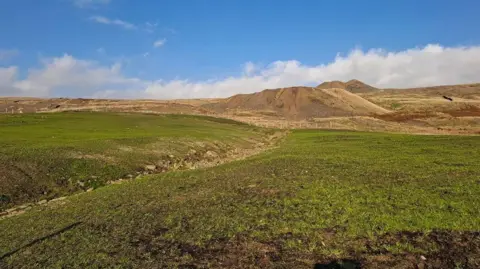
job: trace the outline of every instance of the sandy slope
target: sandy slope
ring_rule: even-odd
[[[331,100],[335,101],[332,105],[340,109],[355,112],[355,114],[371,114],[373,113],[378,114],[382,114],[390,112],[390,111],[367,100],[357,95],[343,89],[333,88],[335,89],[321,89],[321,91],[331,96]]]

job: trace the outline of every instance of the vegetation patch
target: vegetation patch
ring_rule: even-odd
[[[125,178],[132,178],[142,174],[160,172],[175,169],[188,169],[197,167],[199,163],[206,159],[206,154],[215,159],[228,159],[232,152],[258,148],[272,141],[268,140],[271,132],[227,119],[173,115],[120,114],[116,113],[73,113],[5,115],[0,117],[0,210],[28,202],[37,202],[99,187],[110,181]]]
[[[419,136],[333,131],[303,131],[295,131],[277,148],[250,158],[207,169],[168,172],[101,188],[96,191],[70,197],[55,204],[38,207],[18,216],[0,220],[0,252],[2,265],[8,268],[96,268],[101,267],[134,268],[270,268],[393,268],[478,268],[480,264],[480,166],[479,137]]]

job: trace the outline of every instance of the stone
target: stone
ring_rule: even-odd
[[[193,155],[197,153],[197,151],[193,149],[190,149],[189,151],[189,155]]]
[[[184,167],[187,169],[191,169],[189,170],[194,169],[195,169],[195,167],[193,163],[189,162],[185,162]]]
[[[160,160],[156,162],[157,166],[163,168],[168,167],[168,166],[170,162],[171,161]]]
[[[55,202],[64,200],[68,197],[63,196],[65,197],[60,197],[50,200],[50,202]]]
[[[12,212],[16,211],[18,209],[16,208],[11,208],[4,211],[8,214],[10,214]]]
[[[90,192],[94,190],[93,188],[90,188],[86,190],[86,192]]]
[[[156,165],[146,165],[145,168],[145,170],[151,171],[155,171],[156,169]]]
[[[196,145],[203,148],[205,147],[205,143],[201,142],[195,142]]]
[[[205,158],[209,158],[209,159],[213,158],[217,158],[218,156],[218,154],[214,151],[207,151],[204,155]]]
[[[37,203],[39,205],[46,204],[47,202],[47,200],[42,200]]]
[[[17,209],[22,210],[29,208],[30,208],[31,204],[26,204],[24,205],[18,206]]]

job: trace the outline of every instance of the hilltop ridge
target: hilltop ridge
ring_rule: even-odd
[[[316,87],[316,88],[323,89],[338,88],[346,90],[352,93],[363,93],[380,91],[381,90],[372,86],[355,79],[351,80],[347,82],[337,81],[324,82]]]

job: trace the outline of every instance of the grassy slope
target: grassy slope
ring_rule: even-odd
[[[12,205],[52,198],[86,189],[103,185],[108,181],[122,177],[140,170],[147,164],[155,164],[173,154],[177,158],[187,154],[192,148],[201,151],[214,150],[219,153],[233,147],[253,147],[252,141],[259,141],[258,136],[263,136],[263,132],[249,126],[231,121],[205,117],[144,115],[140,114],[74,113],[56,113],[58,114],[0,115],[0,209],[4,209]],[[201,148],[198,142],[206,142]]]
[[[5,253],[72,223],[82,221],[75,228],[21,250],[3,261],[13,267],[81,267],[116,266],[120,268],[192,265],[211,267],[247,266],[266,267],[271,265],[312,268],[313,263],[334,258],[349,257],[361,260],[368,267],[392,268],[388,262],[409,268],[419,261],[420,253],[428,258],[427,262],[434,262],[436,256],[441,268],[450,268],[461,263],[468,269],[480,264],[480,251],[478,233],[480,226],[480,164],[480,137],[415,136],[346,132],[295,131],[281,147],[252,158],[209,169],[168,173],[99,189],[93,192],[71,197],[62,205],[52,208],[39,208],[16,217],[0,221],[0,253]],[[445,240],[460,244],[460,254],[450,255],[458,246],[452,245],[445,251]]]

